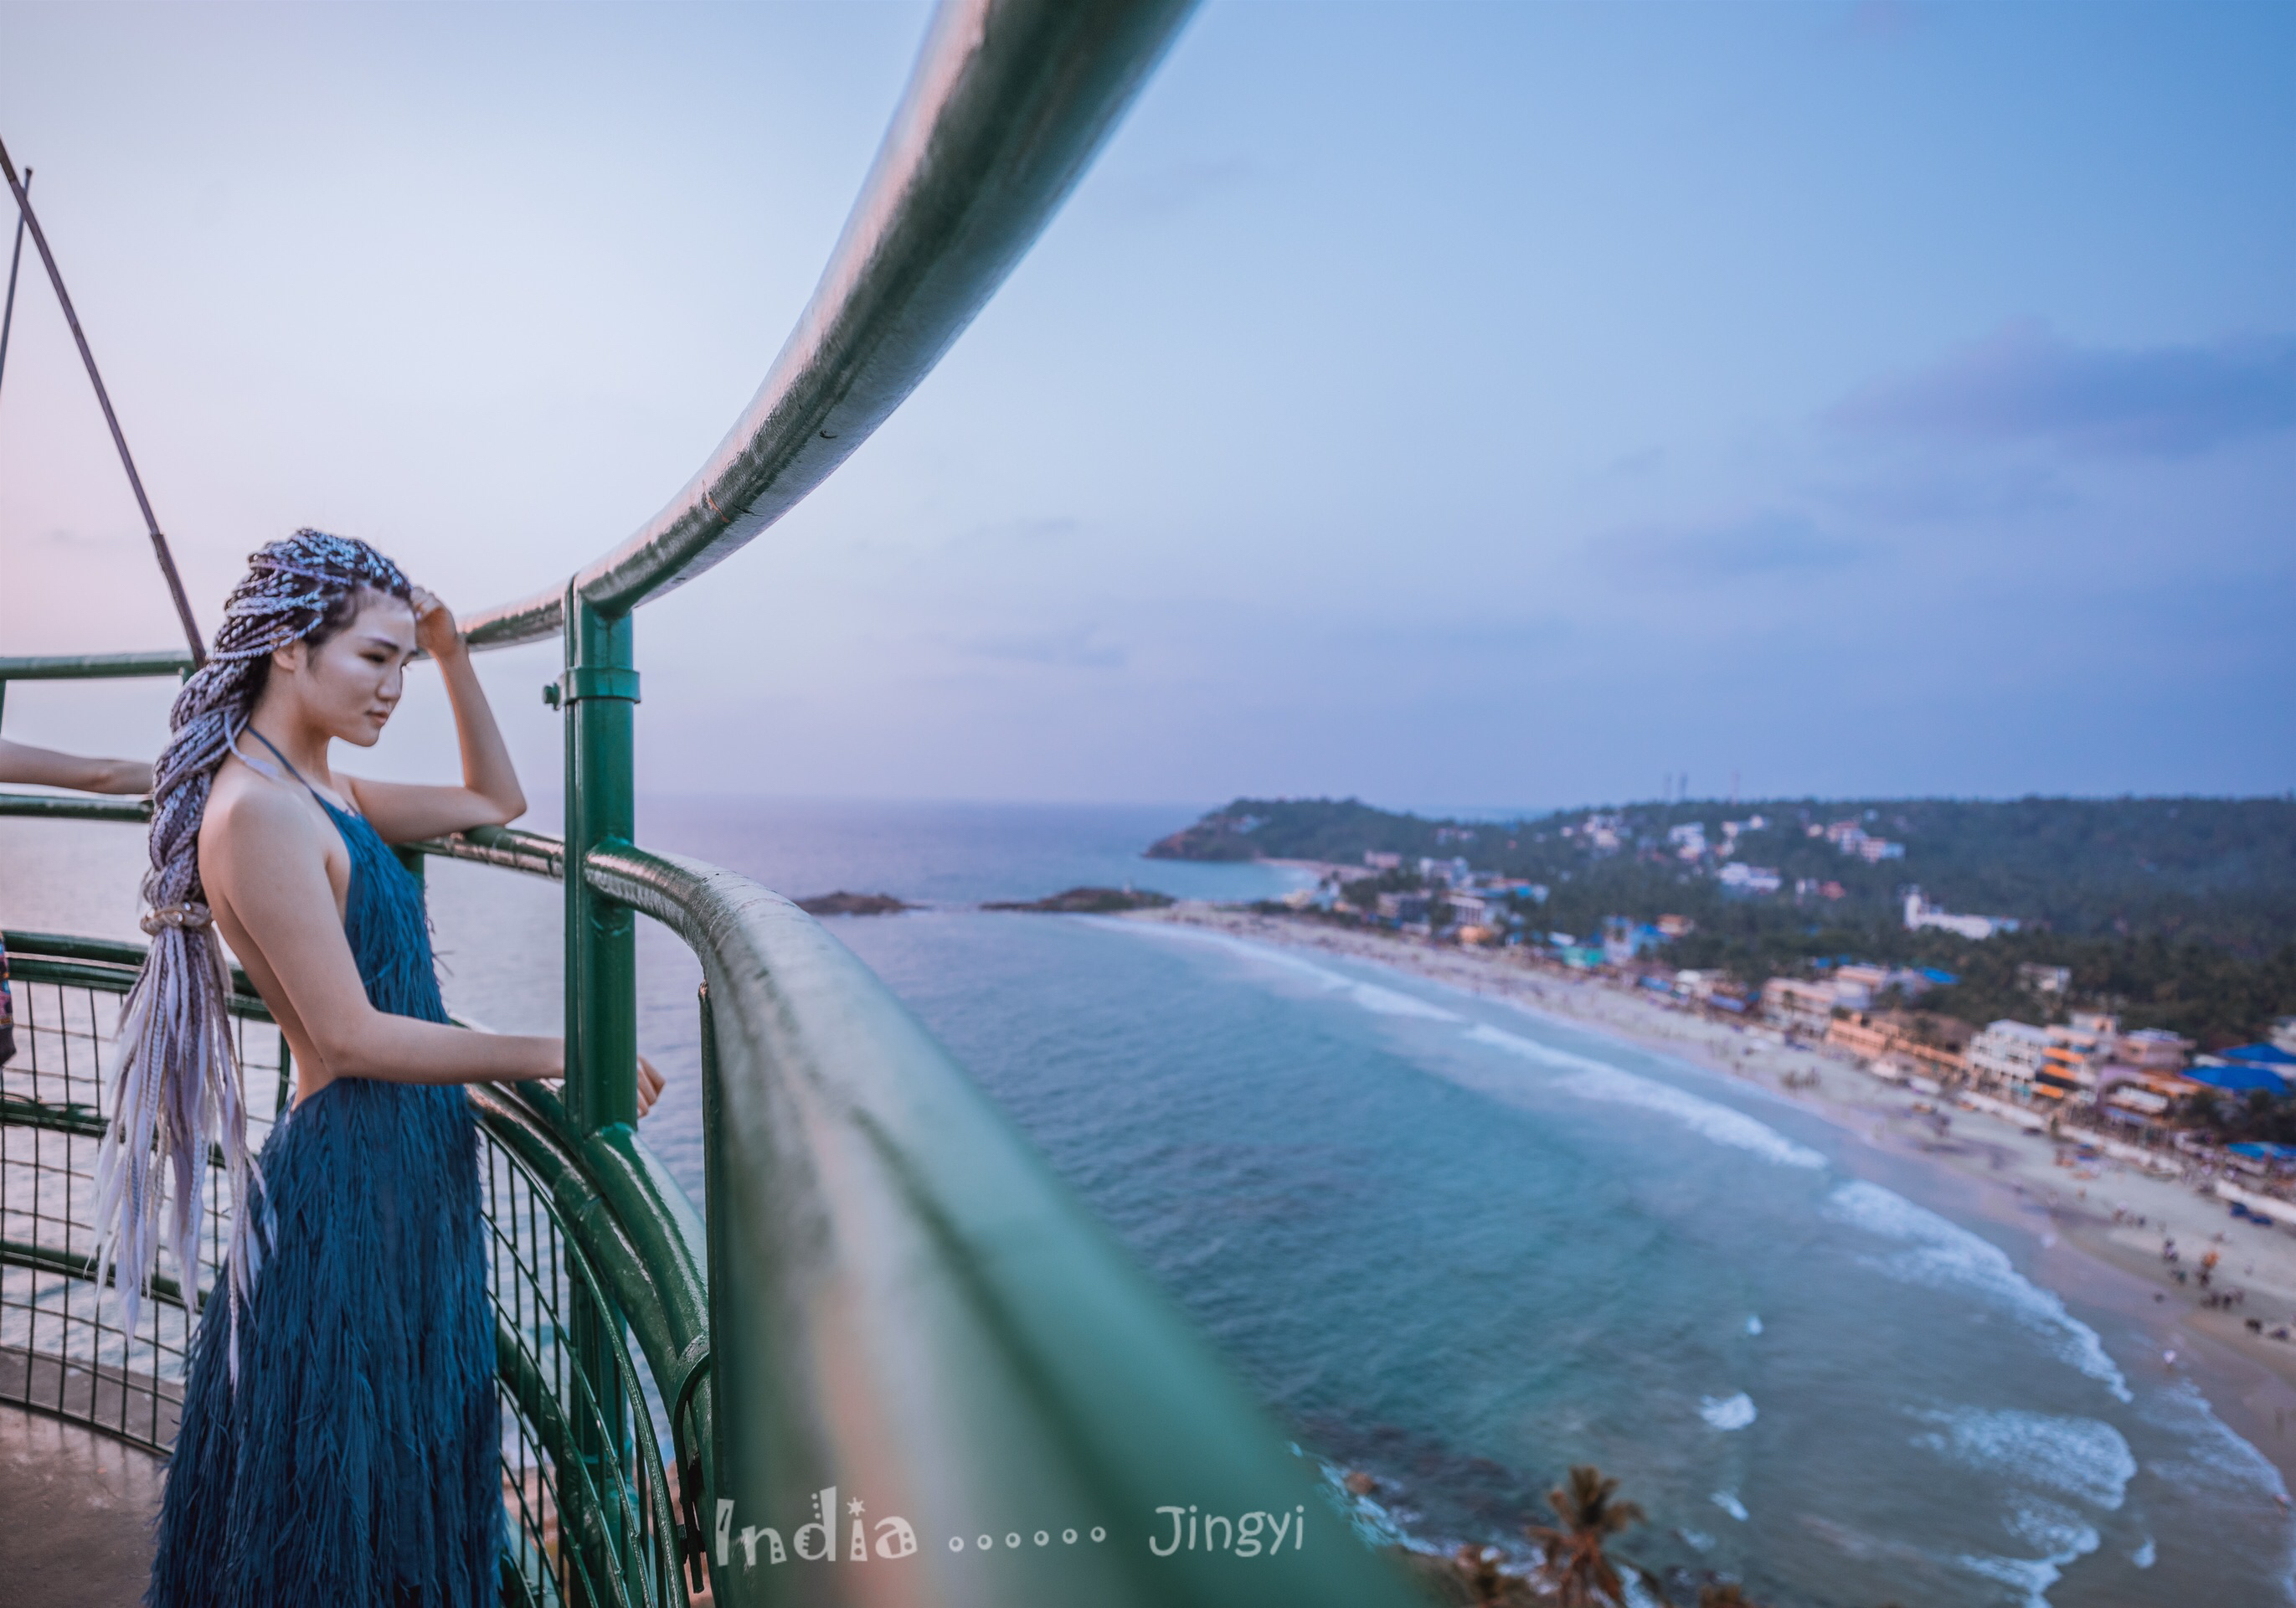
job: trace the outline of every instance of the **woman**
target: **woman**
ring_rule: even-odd
[[[154,941],[121,1025],[113,1123],[98,1170],[96,1218],[129,1310],[152,1265],[160,1210],[153,1139],[173,1171],[168,1237],[186,1276],[210,1136],[223,1145],[236,1208],[226,1276],[193,1341],[179,1435],[168,1468],[149,1600],[153,1606],[476,1608],[496,1601],[502,1517],[495,1352],[472,1114],[458,1083],[559,1078],[564,1063],[561,1039],[466,1032],[446,1023],[419,886],[385,846],[515,818],[525,800],[451,614],[370,546],[308,529],[259,550],[228,602],[211,662],[179,694],[157,771],[144,924]],[[373,745],[400,698],[404,669],[420,649],[439,664],[457,722],[464,777],[460,787],[355,782],[331,770],[332,742]],[[218,936],[228,942],[275,1015],[298,1063],[295,1099],[252,1162],[227,1035]],[[641,1062],[638,1108],[650,1108],[660,1079]]]
[[[87,758],[53,751],[0,738],[0,784],[33,783],[102,793],[144,794],[149,791],[152,767],[141,761]],[[15,1053],[12,995],[4,942],[0,942],[0,1065],[8,1062]]]

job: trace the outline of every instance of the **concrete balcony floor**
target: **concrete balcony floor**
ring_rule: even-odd
[[[0,1405],[0,1608],[134,1608],[147,1584],[153,1549],[152,1532],[161,1493],[163,1464],[151,1455],[71,1423]]]

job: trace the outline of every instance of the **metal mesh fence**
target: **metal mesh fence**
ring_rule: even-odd
[[[504,1142],[504,1107],[482,1100],[479,1160],[496,1318],[506,1537],[502,1596],[507,1604],[684,1607],[676,1515],[664,1476],[660,1398],[578,1245],[565,1231],[552,1184]],[[108,1113],[104,1075],[131,970],[123,964],[26,954],[11,945],[18,1053],[0,1071],[0,1402],[73,1421],[160,1455],[173,1445],[183,1395],[190,1325],[186,1308],[217,1288],[230,1228],[218,1190],[209,1191],[190,1292],[170,1276],[156,1279],[133,1335],[120,1327],[119,1304],[94,1284],[93,1181],[97,1147]],[[232,1007],[250,1104],[250,1149],[257,1151],[290,1097],[291,1056],[258,1002],[240,999]]]

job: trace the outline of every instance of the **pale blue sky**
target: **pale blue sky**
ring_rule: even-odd
[[[1696,792],[1960,793],[2285,791],[2296,775],[2296,6],[2286,4],[1212,4],[1200,12],[1066,210],[933,378],[812,502],[706,579],[639,614],[646,784],[853,796],[1206,800],[1249,792],[1505,806],[1648,796],[1680,770]],[[0,130],[34,188],[206,623],[250,546],[304,522],[370,537],[462,607],[525,593],[617,541],[676,490],[750,396],[811,288],[910,66],[923,6],[0,6]],[[0,652],[166,645],[166,602],[52,303],[29,283],[0,402]],[[10,694],[10,735],[152,749],[165,698],[157,686]],[[526,649],[487,667],[537,784],[555,779],[549,652]],[[372,768],[423,770],[451,753],[428,676]]]

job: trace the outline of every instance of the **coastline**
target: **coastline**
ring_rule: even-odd
[[[1187,900],[1165,908],[1132,912],[1118,919],[1191,926],[1275,947],[1323,951],[1506,1002],[1572,1027],[1599,1032],[1753,1086],[1819,1116],[1879,1154],[1915,1160],[1953,1204],[2034,1238],[2031,1276],[2050,1292],[2110,1311],[2151,1336],[2156,1366],[2188,1380],[2227,1428],[2277,1468],[2284,1485],[2296,1491],[2296,1342],[2269,1339],[2270,1328],[2296,1322],[2296,1232],[2234,1220],[2224,1202],[2116,1161],[2061,1166],[2057,1144],[1983,1112],[1952,1108],[1945,1131],[1915,1106],[1922,1097],[1846,1062],[1596,981],[1535,970],[1499,951],[1472,950]],[[2243,1305],[2229,1310],[2206,1308],[2195,1285],[2175,1281],[2175,1268],[2192,1272],[2206,1251],[2219,1253],[2218,1288],[2244,1291]],[[2161,1252],[2171,1235],[2181,1255],[2172,1267]],[[2263,1319],[2267,1335],[2245,1328],[2248,1317]]]

